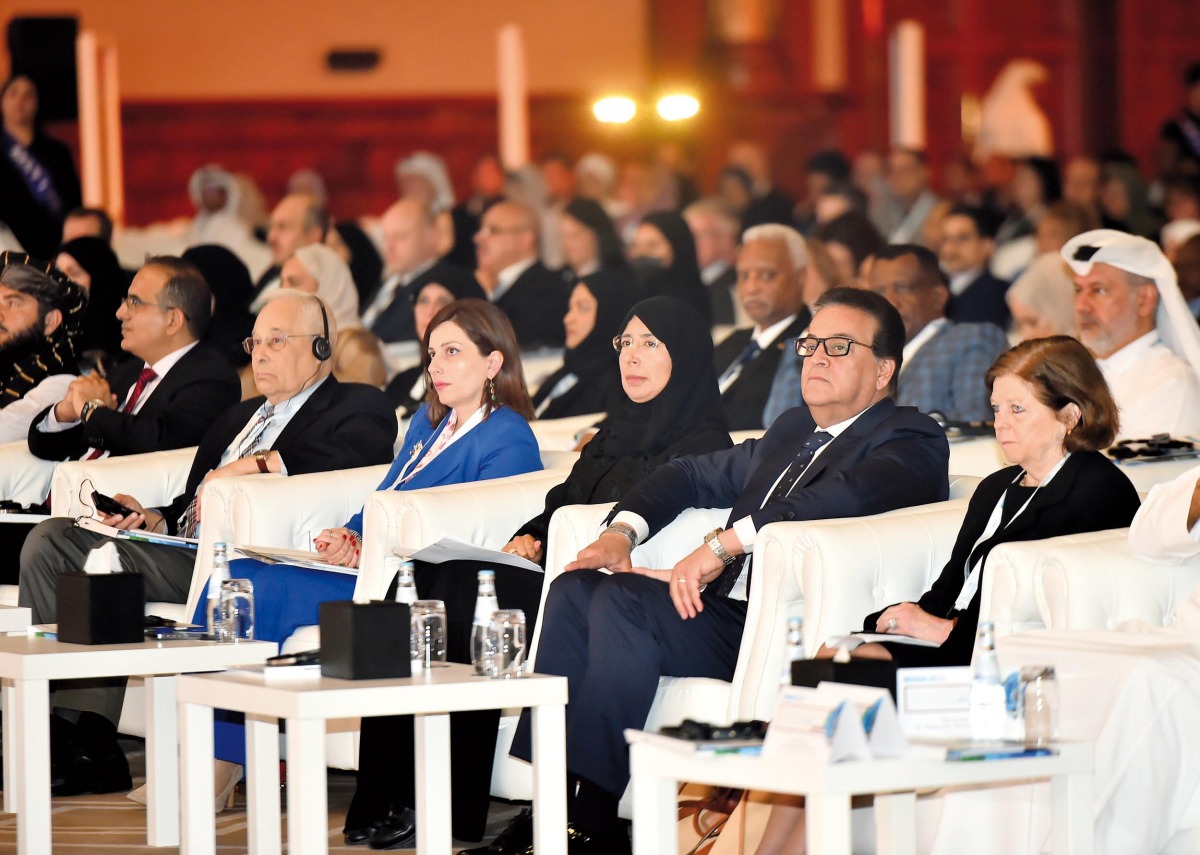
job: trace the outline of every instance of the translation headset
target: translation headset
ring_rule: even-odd
[[[314,297],[319,307],[322,319],[323,329],[323,334],[314,337],[312,343],[312,352],[314,356],[320,363],[329,360],[332,355],[332,349],[329,338],[329,327],[328,318],[325,306],[322,300],[314,295]]]

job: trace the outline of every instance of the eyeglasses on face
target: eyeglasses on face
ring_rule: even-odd
[[[655,352],[661,347],[661,343],[657,339],[651,338],[647,338],[639,340],[635,339],[631,336],[615,336],[612,341],[613,349],[620,353],[638,347],[647,350],[651,352]]]
[[[315,338],[320,334],[295,334],[293,335],[275,335],[264,338],[250,337],[243,339],[242,344],[243,348],[247,354],[252,355],[257,347],[264,345],[269,349],[273,351],[281,351],[289,338]]]
[[[128,294],[121,302],[128,311],[133,312],[142,307],[148,306],[158,308],[163,311],[167,311],[175,307],[163,306],[158,303],[145,301],[133,294]]]
[[[873,351],[873,345],[863,343],[846,336],[833,336],[822,338],[810,336],[794,340],[797,355],[802,358],[810,357],[816,353],[818,346],[823,346],[827,355],[834,358],[846,356],[850,351],[852,345],[858,345]]]

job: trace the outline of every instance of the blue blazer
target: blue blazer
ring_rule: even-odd
[[[899,380],[897,404],[911,406],[927,414],[940,413],[949,421],[992,421],[992,412],[985,377],[989,368],[1008,347],[1007,337],[999,327],[989,323],[958,323],[948,322],[922,346],[911,360],[905,362]]]
[[[540,452],[532,430],[524,417],[508,408],[503,407],[494,411],[471,431],[446,448],[424,468],[410,479],[393,489],[407,490],[492,479],[542,470]],[[419,456],[427,452],[444,426],[445,418],[436,426],[431,426],[427,414],[427,405],[423,404],[411,418],[403,445],[377,490],[390,489],[404,467],[414,455]],[[361,509],[344,527],[362,533],[363,513]]]

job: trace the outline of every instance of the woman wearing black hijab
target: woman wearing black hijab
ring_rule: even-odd
[[[685,220],[678,214],[671,212],[655,212],[644,217],[635,232],[630,248],[631,264],[644,296],[672,296],[680,299],[697,310],[705,321],[711,326],[711,302],[700,275],[694,238]]]
[[[563,505],[613,502],[654,469],[676,458],[730,448],[731,443],[712,365],[712,344],[707,323],[696,311],[674,298],[657,297],[640,302],[626,315],[615,341],[620,354],[613,353],[626,394],[586,446],[564,482],[548,491],[544,511],[517,530],[504,549],[544,565],[544,547],[552,514]],[[345,837],[350,846],[371,841],[373,849],[408,845],[414,823],[413,738],[411,717],[363,718],[359,758],[358,787],[346,818]],[[495,569],[499,606],[525,610],[529,638],[533,637],[542,586],[542,576],[522,569],[465,561],[416,566],[418,596],[446,601],[448,659],[469,662],[469,641],[478,569]],[[454,837],[464,840],[480,840],[486,820],[499,710],[451,714],[451,811]]]
[[[473,298],[486,299],[486,294],[472,277],[450,277],[446,283],[432,281],[422,284],[412,296],[416,338],[417,342],[423,342],[427,325],[441,309],[455,300]],[[425,388],[424,384],[426,361],[423,355],[421,363],[398,373],[387,385],[384,391],[387,398],[398,410],[400,419],[411,417],[425,400]]]
[[[337,222],[334,227],[337,236],[348,255],[345,259],[350,269],[358,293],[360,306],[368,306],[373,292],[380,284],[384,267],[383,260],[367,234],[354,222]]]
[[[568,281],[572,282],[596,272],[627,267],[623,245],[610,217],[598,203],[590,199],[579,197],[569,202],[562,213],[560,223],[560,239],[566,264],[563,271]]]
[[[237,256],[225,247],[213,244],[192,246],[182,254],[182,258],[197,267],[203,275],[212,293],[215,305],[205,342],[216,349],[236,368],[240,369],[251,361],[245,351],[241,342],[253,333],[254,317],[249,308],[254,286],[247,267]]]
[[[618,370],[613,358],[612,339],[637,296],[626,270],[593,273],[580,279],[571,292],[564,321],[566,347],[561,368],[544,380],[533,397],[536,418],[551,419],[606,412],[623,398]]]
[[[88,291],[88,305],[83,319],[80,340],[76,348],[79,355],[88,354],[89,362],[100,356],[110,362],[122,359],[120,322],[115,315],[128,290],[128,278],[108,243],[98,237],[80,237],[63,244],[58,251],[56,266]]]

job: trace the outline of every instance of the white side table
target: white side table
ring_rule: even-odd
[[[4,810],[18,814],[18,854],[41,855],[51,852],[49,710],[49,685],[51,680],[138,676],[145,677],[147,713],[147,839],[150,846],[173,846],[179,843],[179,802],[177,760],[176,675],[262,662],[276,652],[277,645],[270,642],[217,643],[210,641],[175,640],[116,645],[82,645],[26,636],[0,636],[0,677],[3,681]]]
[[[1054,851],[1060,855],[1080,855],[1093,852],[1093,813],[1092,790],[1093,748],[1091,743],[1058,743],[1058,756],[973,762],[951,762],[920,754],[903,758],[821,765],[792,756],[776,757],[683,753],[645,741],[639,742],[640,731],[625,731],[630,742],[634,809],[634,855],[656,855],[677,851],[677,782],[684,781],[806,796],[806,851],[823,855],[850,855],[851,796],[874,795],[877,833],[877,852],[881,855],[915,855],[916,791],[951,786],[970,786],[1051,777],[1054,809]]]
[[[415,715],[417,850],[424,855],[449,855],[452,851],[449,762],[449,712],[526,706],[532,708],[535,844],[538,855],[566,855],[565,730],[566,678],[533,674],[519,679],[495,680],[475,676],[470,666],[451,664],[404,679],[352,681],[326,678],[314,673],[301,676],[269,676],[250,670],[180,677],[178,684],[183,802],[183,854],[202,855],[214,854],[212,708],[216,707],[246,713],[249,849],[252,855],[281,852],[278,782],[278,719],[286,720],[288,761],[288,851],[294,855],[324,855],[328,849],[328,810],[326,786],[325,721],[350,717],[411,714]]]

